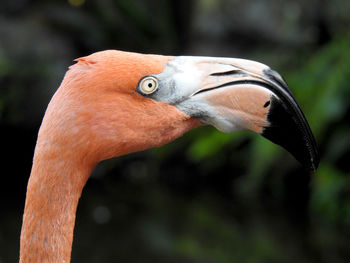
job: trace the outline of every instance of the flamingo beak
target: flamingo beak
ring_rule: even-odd
[[[175,106],[181,111],[190,116],[199,119],[201,122],[215,126],[218,130],[225,132],[231,132],[242,129],[249,129],[261,135],[284,148],[288,151],[309,170],[316,171],[319,161],[318,149],[313,134],[303,113],[288,86],[279,74],[263,64],[253,61],[240,59],[201,57],[176,57],[168,62],[163,72],[152,76],[158,81],[159,86],[155,92],[146,96],[158,101],[163,101]],[[138,92],[142,93],[138,86]]]

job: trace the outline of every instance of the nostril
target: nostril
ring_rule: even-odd
[[[235,70],[231,70],[222,72],[215,72],[210,74],[210,76],[225,76],[242,75],[248,75],[243,71],[239,69],[233,69]]]

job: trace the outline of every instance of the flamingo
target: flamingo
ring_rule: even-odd
[[[185,56],[178,57],[142,54],[112,50],[107,50],[76,59],[76,63],[69,68],[60,86],[50,101],[41,125],[34,154],[32,169],[28,183],[20,242],[20,262],[70,262],[74,228],[77,206],[84,186],[96,164],[103,160],[162,145],[174,140],[189,130],[202,125],[209,124],[224,132],[231,132],[242,129],[248,129],[260,134],[283,147],[288,151],[308,169],[314,170],[318,167],[319,158],[314,137],[304,115],[282,77],[264,64],[244,59]]]

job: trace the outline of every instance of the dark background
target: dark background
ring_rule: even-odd
[[[306,115],[318,142],[321,154],[321,162],[317,173],[308,175],[287,152],[252,132],[244,131],[231,134],[223,134],[210,127],[201,127],[166,146],[106,161],[97,166],[84,191],[78,209],[72,257],[72,262],[131,262],[256,263],[267,262],[336,263],[349,262],[350,252],[350,0],[279,1],[247,0],[161,0],[70,0],[66,1],[20,0],[0,1],[0,163],[0,263],[16,262],[18,258],[20,228],[26,190],[37,133],[45,108],[73,59],[104,49],[117,49],[149,53],[241,57],[260,61],[276,69],[285,77]]]

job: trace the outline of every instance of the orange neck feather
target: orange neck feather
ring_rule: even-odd
[[[93,167],[78,167],[76,163],[61,160],[57,153],[51,152],[43,152],[35,155],[32,171],[28,185],[21,237],[21,241],[20,262],[69,262],[70,259],[76,211],[78,202],[83,188]]]

